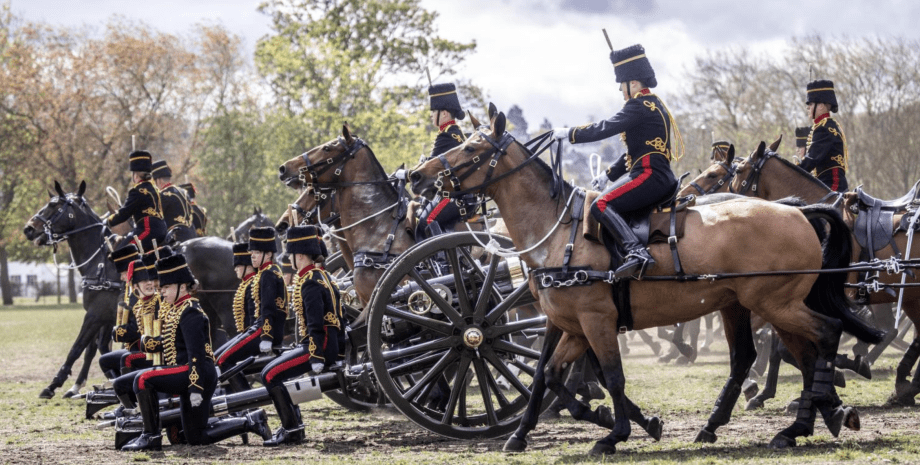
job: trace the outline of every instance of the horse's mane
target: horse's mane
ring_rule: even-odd
[[[370,155],[370,159],[373,163],[373,167],[378,171],[378,174],[384,178],[388,178],[390,177],[380,162],[373,150],[368,143],[364,140],[364,147],[369,151]],[[394,195],[398,194],[395,186],[391,183],[384,183],[385,187],[388,191]]]
[[[830,188],[821,181],[800,167],[790,161],[783,158],[776,154],[773,158],[774,158],[783,163],[787,167],[793,170],[806,179],[810,182],[817,186],[822,188],[828,192],[830,192]]]
[[[540,157],[534,157],[534,165],[539,168],[549,179],[551,184],[554,177],[553,169]],[[571,191],[574,187],[571,183],[563,178],[562,181],[562,195],[566,200]],[[523,144],[518,141],[518,143],[528,157],[534,154]]]

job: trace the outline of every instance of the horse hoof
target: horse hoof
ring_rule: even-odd
[[[655,441],[660,441],[663,431],[663,423],[658,416],[651,418],[647,426],[646,431]]]
[[[658,356],[659,355],[661,350],[661,346],[659,343],[655,342],[653,342],[651,346],[651,347],[653,351],[654,355]]]
[[[834,375],[834,379],[833,383],[835,387],[846,388],[846,378],[843,372],[839,370],[835,370]]]
[[[598,425],[608,429],[613,429],[615,425],[615,420],[613,414],[609,408],[605,405],[601,405],[596,409],[596,413],[598,420]]]
[[[871,366],[865,358],[861,356],[857,356],[857,374],[858,374],[866,379],[871,380],[872,378]]]
[[[693,361],[691,359],[683,355],[682,355],[675,360],[675,365],[684,366],[690,365]]]
[[[55,394],[54,390],[48,388],[44,388],[39,395],[40,400],[41,399],[51,399],[53,398]]]
[[[844,421],[846,417],[846,413],[844,408],[839,407],[835,409],[830,418],[825,420],[825,423],[834,438],[838,437],[839,433],[843,426]]]
[[[779,434],[769,443],[768,447],[775,449],[783,449],[797,446],[794,438],[790,438],[785,436],[781,434]]]
[[[914,397],[910,396],[900,395],[896,392],[889,397],[884,405],[886,407],[902,407],[906,406],[910,407],[915,405],[915,401]]]
[[[616,453],[616,449],[614,445],[611,445],[598,441],[588,454],[594,456],[600,456],[613,455]]]
[[[860,431],[861,425],[858,410],[854,407],[848,407],[844,409],[845,413],[844,426],[851,430],[856,431]]]
[[[705,428],[700,430],[694,442],[699,443],[715,443],[717,439],[716,433],[707,431]]]
[[[73,398],[73,397],[78,394],[72,391],[68,390],[62,395],[63,398],[68,399]]]
[[[788,414],[796,414],[798,410],[799,406],[799,402],[796,400],[791,402],[787,405],[785,413]]]
[[[526,450],[527,444],[526,440],[519,439],[513,434],[506,442],[503,447],[503,452],[522,452]]]
[[[578,389],[577,394],[583,397],[585,401],[598,400],[602,400],[606,398],[606,396],[603,390],[597,382],[586,382]]]
[[[744,395],[746,400],[749,401],[757,395],[759,391],[759,387],[756,381],[749,378],[743,382],[742,391]]]
[[[760,409],[764,407],[764,403],[759,398],[755,397],[748,401],[747,406],[746,404],[745,410],[750,411],[756,410]]]

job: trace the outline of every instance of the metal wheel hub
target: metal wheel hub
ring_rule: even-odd
[[[479,347],[484,340],[484,335],[482,329],[474,326],[466,329],[463,334],[463,341],[466,346],[471,349],[475,349]]]

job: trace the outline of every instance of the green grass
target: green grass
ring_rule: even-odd
[[[62,311],[56,306],[38,308],[20,306],[0,312],[0,432],[0,463],[232,463],[277,464],[328,463],[445,464],[490,463],[534,464],[550,462],[564,464],[606,462],[613,463],[688,464],[920,463],[920,435],[916,408],[880,409],[893,387],[893,372],[901,353],[891,349],[876,364],[872,381],[849,377],[847,388],[839,391],[845,403],[861,408],[862,431],[843,430],[839,438],[832,438],[819,419],[815,436],[800,441],[799,448],[781,452],[764,447],[775,433],[792,422],[792,417],[782,414],[786,403],[799,394],[801,379],[793,368],[783,366],[778,396],[763,411],[744,412],[743,401],[734,409],[732,423],[719,429],[717,444],[699,445],[692,442],[699,428],[703,425],[728,373],[726,343],[716,343],[713,354],[701,356],[693,366],[659,365],[649,349],[635,340],[630,343],[632,353],[624,359],[628,394],[649,415],[658,415],[665,421],[663,441],[656,443],[634,424],[630,441],[618,445],[618,453],[603,460],[586,455],[595,442],[606,433],[598,427],[574,422],[567,416],[556,422],[542,422],[530,436],[528,452],[512,455],[501,453],[502,440],[458,441],[435,436],[417,427],[396,412],[351,413],[326,399],[302,406],[308,440],[300,447],[272,449],[261,448],[256,437],[245,447],[237,437],[210,447],[167,446],[163,452],[128,454],[112,450],[114,431],[95,429],[95,421],[83,420],[84,403],[58,397],[46,402],[36,396],[55,374],[76,334],[83,317],[83,311]],[[92,366],[90,384],[103,381],[98,366]],[[278,426],[277,416],[269,419],[273,428]]]

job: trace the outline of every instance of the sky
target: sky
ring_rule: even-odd
[[[501,111],[517,103],[532,128],[547,119],[555,126],[577,125],[614,115],[623,105],[601,28],[606,28],[615,49],[641,42],[660,82],[655,91],[665,96],[681,89],[680,78],[697,57],[709,51],[742,46],[754,53],[782,54],[790,37],[818,34],[827,37],[899,36],[920,39],[920,29],[913,24],[920,15],[920,3],[914,0],[836,1],[768,0],[754,1],[678,0],[420,0],[425,9],[438,12],[437,27],[442,38],[466,42],[476,40],[477,50],[458,69],[460,76],[482,87]],[[270,19],[256,10],[258,0],[149,0],[145,2],[122,0],[11,0],[12,10],[26,19],[64,25],[100,25],[115,14],[144,21],[163,31],[183,33],[196,23],[221,24],[244,38],[251,52],[257,39],[270,32]]]

